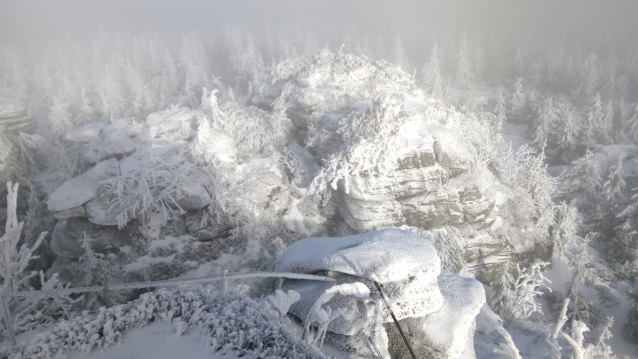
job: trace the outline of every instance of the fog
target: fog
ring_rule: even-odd
[[[460,1],[365,1],[361,0],[341,1],[298,1],[280,0],[258,1],[177,1],[173,0],[143,1],[116,0],[112,1],[40,1],[34,0],[18,1],[2,0],[0,4],[0,41],[25,44],[42,45],[58,39],[78,39],[93,35],[102,29],[108,32],[116,31],[123,34],[133,34],[151,31],[166,32],[179,32],[189,29],[218,29],[223,25],[240,25],[256,30],[267,27],[276,29],[294,27],[312,30],[319,39],[334,40],[347,29],[356,29],[361,33],[373,36],[380,32],[392,37],[396,33],[405,33],[421,38],[437,36],[444,32],[466,32],[498,35],[511,40],[533,37],[574,41],[617,42],[636,38],[638,26],[634,18],[638,11],[638,2],[630,0],[598,1],[514,1],[510,0]]]

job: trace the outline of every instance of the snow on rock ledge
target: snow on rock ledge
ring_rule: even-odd
[[[359,299],[352,297],[336,296],[326,304],[332,308],[348,308],[347,316],[333,321],[328,328],[332,344],[347,351],[356,351],[358,356],[365,356],[364,351],[369,350],[367,339],[373,327],[381,328],[374,324],[377,311],[382,310],[385,328],[388,333],[390,353],[400,356],[402,343],[389,314],[378,298],[373,280],[379,280],[389,298],[395,315],[403,323],[409,326],[414,338],[418,338],[417,350],[428,357],[436,353],[436,358],[457,358],[462,354],[473,358],[473,343],[474,319],[485,302],[485,295],[481,284],[474,279],[461,277],[440,269],[440,260],[429,240],[414,233],[396,229],[387,229],[339,238],[307,238],[293,244],[281,253],[277,260],[275,270],[311,274],[326,274],[336,279],[338,284],[345,283],[361,282],[367,285],[373,294],[368,299]],[[289,312],[303,320],[317,298],[327,289],[331,287],[331,283],[300,280],[288,280],[284,286],[284,290],[294,290],[300,294],[301,300],[292,305]]]

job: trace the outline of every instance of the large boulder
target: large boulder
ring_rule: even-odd
[[[482,285],[474,279],[464,278],[440,269],[440,260],[430,241],[434,239],[435,233],[426,232],[421,236],[411,232],[395,229],[387,229],[357,235],[335,238],[309,238],[296,242],[283,251],[277,259],[275,270],[296,273],[328,275],[336,280],[337,284],[359,282],[365,284],[373,294],[367,299],[337,295],[324,305],[333,308],[347,308],[347,317],[335,319],[328,327],[328,340],[338,348],[364,356],[362,351],[367,352],[371,350],[368,338],[372,332],[386,329],[389,345],[382,340],[372,343],[383,353],[390,353],[394,357],[401,357],[401,339],[396,335],[392,318],[376,289],[375,281],[381,285],[397,319],[409,327],[420,354],[441,353],[434,358],[456,358],[463,352],[473,353],[472,341],[474,320],[485,300]],[[333,283],[304,280],[287,280],[283,286],[284,290],[296,290],[302,299],[291,306],[289,312],[304,321],[315,302]],[[385,333],[378,338],[387,338]],[[442,339],[449,331],[450,336]],[[440,328],[446,328],[444,335]]]
[[[92,249],[97,252],[102,252],[114,248],[125,241],[120,234],[116,227],[108,226],[102,226],[91,223],[85,218],[79,218],[75,217],[59,221],[56,225],[52,234],[51,248],[56,255],[68,258],[79,258],[84,254],[85,250],[81,244],[81,240],[85,235],[93,240],[91,244]]]
[[[99,163],[86,172],[65,182],[51,193],[47,201],[47,210],[54,212],[65,211],[82,205],[95,197],[100,185],[100,181],[118,174],[119,170],[119,162],[115,159],[111,159]]]
[[[0,96],[0,133],[5,134],[17,134],[21,131],[26,133],[31,132],[36,128],[36,122],[34,118],[25,107],[15,100]]]

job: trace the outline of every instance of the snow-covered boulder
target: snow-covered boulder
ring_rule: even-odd
[[[401,339],[394,336],[392,318],[378,295],[374,281],[380,283],[389,300],[397,319],[414,329],[413,336],[419,338],[419,350],[423,353],[445,352],[445,358],[456,358],[467,348],[471,348],[474,320],[485,300],[482,285],[474,279],[461,277],[440,269],[441,262],[429,240],[414,233],[397,229],[386,229],[352,236],[333,238],[307,238],[294,243],[283,251],[277,259],[275,270],[297,273],[328,275],[336,279],[337,284],[361,282],[368,286],[372,294],[369,298],[361,299],[349,296],[335,296],[325,304],[333,308],[348,308],[346,316],[335,320],[328,327],[331,339],[337,347],[347,350],[354,350],[369,343],[361,338],[370,334],[379,312],[390,339],[390,352],[400,353]],[[283,290],[294,290],[301,295],[301,300],[292,305],[289,312],[302,320],[306,318],[315,301],[327,289],[331,287],[331,283],[304,280],[287,280]],[[442,327],[446,329],[445,334],[441,334]]]
[[[5,134],[17,134],[20,132],[26,133],[31,132],[35,129],[36,125],[35,119],[31,116],[26,108],[17,101],[4,97],[0,96],[0,133]]]
[[[181,188],[182,196],[176,200],[176,204],[181,208],[186,211],[197,211],[201,209],[210,204],[211,198],[209,194],[203,186],[196,183],[192,183]]]
[[[85,250],[81,245],[81,240],[85,235],[95,240],[91,244],[93,250],[99,252],[112,248],[117,244],[124,240],[119,234],[117,227],[109,226],[102,226],[91,223],[85,218],[68,218],[70,219],[61,220],[56,224],[52,235],[51,248],[56,255],[69,258],[77,258],[81,257]]]
[[[185,107],[174,107],[162,111],[151,113],[146,119],[146,124],[148,127],[149,138],[156,138],[162,136],[168,139],[175,140],[188,140],[191,136],[191,129],[195,127],[197,112]]]
[[[439,310],[424,317],[410,317],[399,321],[403,331],[410,333],[411,345],[418,358],[452,359],[457,358],[475,358],[473,338],[475,329],[475,319],[486,300],[482,284],[473,278],[465,278],[443,270],[437,279],[439,287],[444,299],[444,304]],[[389,351],[393,358],[406,358],[410,355],[394,323],[386,323],[385,327],[388,334],[389,344]]]
[[[65,182],[51,193],[47,201],[47,207],[49,211],[56,212],[68,210],[82,205],[92,199],[96,195],[100,185],[99,182],[109,177],[117,175],[119,170],[119,162],[115,159],[111,159],[99,163],[95,166],[86,172]]]
[[[104,123],[100,122],[91,123],[71,129],[65,134],[65,139],[69,141],[74,141],[88,143],[97,139],[105,125]]]

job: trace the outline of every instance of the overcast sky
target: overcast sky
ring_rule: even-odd
[[[216,28],[221,24],[238,24],[258,27],[268,23],[271,27],[294,24],[311,27],[319,38],[322,32],[331,33],[352,26],[364,32],[403,32],[410,31],[435,32],[444,30],[477,32],[483,31],[514,37],[533,34],[542,36],[579,38],[585,35],[605,34],[614,38],[633,37],[638,33],[638,0],[445,0],[382,1],[376,0],[236,0],[229,1],[202,0],[0,0],[0,41],[37,44],[44,43],[60,38],[83,36],[96,33],[100,25],[107,31],[117,30],[124,34],[144,32],[149,30],[166,31],[182,31],[189,28]]]

